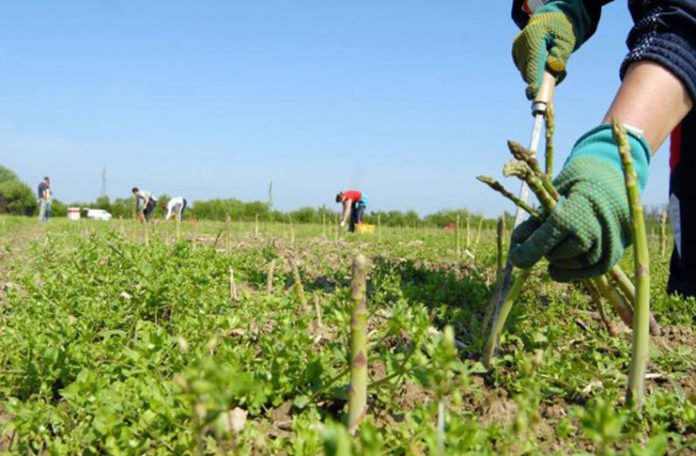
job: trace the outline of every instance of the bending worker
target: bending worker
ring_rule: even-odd
[[[668,292],[689,296],[696,296],[696,185],[688,180],[696,178],[696,114],[693,105],[696,94],[696,0],[630,0],[629,7],[634,23],[627,40],[629,51],[620,68],[622,83],[608,111],[600,123],[578,139],[555,182],[562,198],[547,220],[540,224],[530,219],[513,231],[512,241],[517,244],[510,254],[515,266],[527,268],[544,256],[550,261],[549,271],[553,279],[560,281],[591,277],[606,272],[619,260],[630,243],[630,216],[620,159],[609,122],[616,117],[626,126],[641,193],[647,182],[651,157],[671,133],[670,170],[670,214],[674,235],[674,248],[671,260]],[[611,0],[516,0],[513,4],[513,19],[523,29],[513,42],[513,59],[527,85],[527,97],[533,98],[539,87],[544,69],[554,74],[560,83],[566,75],[566,63],[570,57],[595,31],[603,5]]]
[[[336,194],[336,203],[342,203],[342,216],[340,226],[344,227],[349,220],[349,232],[355,232],[355,224],[361,224],[366,206],[366,201],[361,192],[356,190],[347,190]]]
[[[179,197],[172,198],[167,202],[166,207],[166,211],[165,220],[167,221],[174,217],[179,221],[182,221],[184,212],[187,207],[187,200],[183,197]]]
[[[156,200],[149,191],[145,190],[141,190],[136,187],[132,187],[132,192],[136,200],[137,218],[142,222],[149,221],[150,217],[156,206]]]

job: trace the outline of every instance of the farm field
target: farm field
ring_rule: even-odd
[[[438,454],[438,439],[443,439],[445,454],[696,454],[696,302],[665,296],[669,256],[661,255],[657,238],[651,238],[652,309],[662,328],[662,335],[651,339],[646,397],[641,411],[623,407],[632,334],[606,306],[619,335],[611,337],[581,287],[550,282],[543,265],[536,266],[510,316],[491,372],[479,362],[486,335],[480,326],[496,281],[497,249],[493,222],[467,233],[435,228],[382,228],[375,234],[347,235],[333,226],[204,222],[182,224],[178,242],[174,224],[145,228],[138,223],[53,220],[42,226],[33,219],[0,216],[0,450],[20,454],[416,454]],[[368,412],[354,437],[345,426],[350,375],[351,263],[359,252],[368,257]],[[456,353],[443,340],[445,326],[453,327],[457,345]],[[445,409],[444,433],[438,430],[438,414]],[[621,265],[632,271],[630,252]]]

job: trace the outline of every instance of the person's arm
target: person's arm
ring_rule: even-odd
[[[172,215],[172,210],[174,206],[175,205],[169,204],[167,204],[167,212],[165,216],[165,220],[168,221]]]
[[[607,124],[615,117],[625,124],[638,129],[642,131],[654,154],[681,120],[693,107],[693,102],[686,87],[679,78],[659,64],[649,61],[639,61],[630,66],[625,75],[624,79],[616,96],[602,122]]]
[[[563,198],[543,224],[531,219],[513,231],[512,263],[519,267],[530,267],[544,255],[549,260],[551,277],[561,281],[591,277],[608,271],[623,256],[624,248],[630,244],[630,215],[621,164],[611,129],[606,123],[616,118],[627,127],[627,132],[639,188],[642,193],[648,180],[650,157],[661,145],[672,130],[693,107],[693,100],[683,82],[667,69],[651,61],[639,61],[628,68],[618,92],[601,125],[591,130],[579,139],[554,183]]]
[[[345,224],[348,220],[350,216],[352,205],[352,200],[348,199],[343,202],[343,214],[341,222],[341,226],[344,226]]]

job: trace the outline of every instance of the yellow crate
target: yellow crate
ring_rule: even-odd
[[[360,224],[356,224],[355,227],[355,231],[359,233],[374,233],[375,229],[375,225],[362,223]]]

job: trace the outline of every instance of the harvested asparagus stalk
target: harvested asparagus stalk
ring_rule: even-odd
[[[631,232],[633,240],[636,289],[634,304],[633,335],[633,344],[626,397],[627,404],[632,407],[640,407],[643,401],[645,376],[649,357],[649,326],[650,310],[649,256],[643,209],[640,199],[636,173],[634,168],[627,136],[624,126],[615,118],[612,123],[614,138],[618,146],[622,164],[631,217]]]
[[[553,136],[555,132],[555,115],[553,104],[550,102],[547,107],[545,114],[544,112],[545,124],[545,174],[550,180],[553,176]]]
[[[524,147],[510,140],[508,146],[515,159],[505,164],[503,173],[506,177],[515,176],[526,182],[537,197],[546,215],[551,212],[560,196],[553,185],[550,178],[542,172],[536,159]],[[613,267],[610,273],[590,279],[588,286],[595,286],[605,298],[609,300],[616,311],[627,326],[633,327],[633,312],[625,299],[630,301],[635,293],[632,285],[618,265]],[[488,368],[498,342],[498,338],[516,296],[510,298],[513,293],[513,289],[519,288],[518,295],[524,281],[529,275],[524,273],[518,275],[505,298],[503,305],[498,309],[493,319],[493,325],[484,352],[484,363]],[[481,181],[486,183],[496,190],[508,193],[501,185],[491,184],[495,180],[484,177]],[[652,317],[648,315],[648,321],[653,320],[651,333],[657,336],[660,332],[659,327]],[[611,277],[616,278],[620,289],[626,294],[626,299],[612,286]],[[537,212],[541,220],[545,217]]]
[[[504,188],[498,181],[491,177],[487,176],[477,176],[478,180],[486,184],[494,190],[500,193],[505,197],[512,201],[515,205],[521,208],[535,218],[543,221],[543,216],[536,210],[534,209],[525,202],[509,191]]]
[[[360,254],[355,259],[353,263],[351,299],[353,304],[351,323],[351,366],[349,396],[348,430],[352,435],[356,432],[358,426],[367,412],[367,392],[368,374],[367,351],[367,318],[366,295],[366,280],[368,268],[368,261],[364,255]]]
[[[527,179],[530,187],[540,201],[546,213],[550,213],[555,206],[556,202],[560,198],[548,176],[542,173],[535,158],[519,144],[510,141],[508,144],[512,154],[518,159],[507,163],[504,167],[504,176],[514,175],[522,179]],[[633,323],[633,312],[625,300],[632,301],[635,294],[633,285],[619,266],[615,265],[609,272],[603,276],[589,279],[595,283],[605,297],[610,301],[617,312],[627,326],[632,327]],[[660,334],[660,329],[654,317],[649,315],[650,333],[656,336]],[[626,297],[626,299],[611,287],[611,277],[616,279],[618,285]],[[553,193],[549,194],[543,190],[553,188]],[[600,279],[605,276],[606,282]]]

